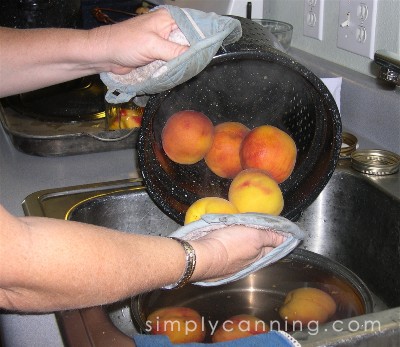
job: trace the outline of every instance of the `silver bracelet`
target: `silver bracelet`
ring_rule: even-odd
[[[180,279],[175,283],[173,284],[162,287],[162,289],[177,289],[182,287],[186,285],[190,280],[193,274],[195,268],[196,262],[196,254],[194,249],[188,242],[178,238],[174,237],[170,237],[170,238],[179,242],[183,247],[185,251],[186,257],[186,264],[184,272]]]

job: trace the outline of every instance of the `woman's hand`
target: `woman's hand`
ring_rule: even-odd
[[[103,47],[106,54],[107,59],[111,64],[108,70],[117,74],[124,74],[128,73],[134,68],[148,64],[155,60],[161,60],[168,61],[176,57],[186,51],[188,47],[174,43],[168,40],[170,33],[178,28],[175,22],[166,9],[160,9],[153,12],[135,17],[135,18],[109,26],[103,26],[92,30],[90,34],[95,37],[94,44],[97,47]]]
[[[136,17],[116,24],[103,26],[89,30],[81,30],[62,28],[24,29],[0,28],[0,75],[2,83],[0,85],[0,97],[26,92],[86,76],[106,72],[112,72],[118,74],[125,74],[137,67],[145,65],[155,60],[169,61],[185,51],[188,47],[168,41],[169,34],[178,27],[166,9],[160,9],[153,12]]]
[[[207,279],[209,280],[229,276],[243,269],[258,260],[285,241],[285,237],[273,231],[253,228],[243,226],[235,225],[216,230],[199,239],[190,242],[196,251],[198,261],[193,278],[195,281]],[[208,259],[206,261],[202,260],[204,256]],[[202,266],[203,263],[207,263],[207,266]]]

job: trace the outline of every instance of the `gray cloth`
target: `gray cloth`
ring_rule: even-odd
[[[244,213],[240,214],[204,214],[200,220],[187,224],[168,236],[184,239],[188,241],[197,239],[214,230],[231,225],[242,225],[272,231],[284,236],[286,240],[281,244],[263,257],[246,268],[228,277],[212,282],[196,282],[195,285],[204,286],[215,286],[235,281],[240,279],[266,266],[271,264],[288,255],[300,242],[304,237],[304,232],[294,223],[283,217],[257,213]]]
[[[124,103],[137,96],[154,94],[159,93],[185,82],[199,73],[206,67],[222,45],[226,45],[235,42],[241,37],[242,33],[240,21],[230,17],[218,15],[214,13],[205,13],[201,11],[192,9],[184,9],[174,6],[165,5],[156,7],[154,10],[161,8],[166,8],[177,24],[179,29],[173,31],[170,35],[169,40],[181,44],[190,45],[188,50],[173,60],[166,62],[159,60],[142,67],[136,69],[125,75],[118,75],[111,73],[101,73],[100,77],[108,89],[105,100],[110,103]]]

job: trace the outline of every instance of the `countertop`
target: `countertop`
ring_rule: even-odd
[[[0,126],[0,202],[8,211],[17,216],[24,216],[21,204],[25,197],[39,190],[139,177],[136,168],[136,154],[133,149],[60,157],[41,157],[25,154],[15,149],[4,129]],[[346,69],[323,62],[299,51],[293,50],[293,56],[301,62],[320,77],[328,77],[343,76],[342,95],[342,119],[344,130],[351,132],[359,138],[360,148],[373,148],[388,149],[399,153],[399,129],[400,125],[399,90],[386,90],[377,86],[373,78],[354,73]],[[54,314],[32,315],[1,313],[0,318],[0,335],[3,334],[3,347],[44,346],[63,347],[62,341]],[[377,110],[384,113],[377,116]]]

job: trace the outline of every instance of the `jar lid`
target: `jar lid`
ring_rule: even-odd
[[[343,132],[342,135],[342,143],[340,153],[340,157],[343,158],[350,158],[351,153],[355,151],[357,147],[358,141],[357,137],[356,136],[352,134],[347,132]]]
[[[384,150],[373,149],[369,150],[358,150],[354,151],[351,155],[351,159],[352,167],[358,171],[368,174],[377,175],[389,175],[394,173],[399,170],[400,160],[400,156],[395,153]]]

